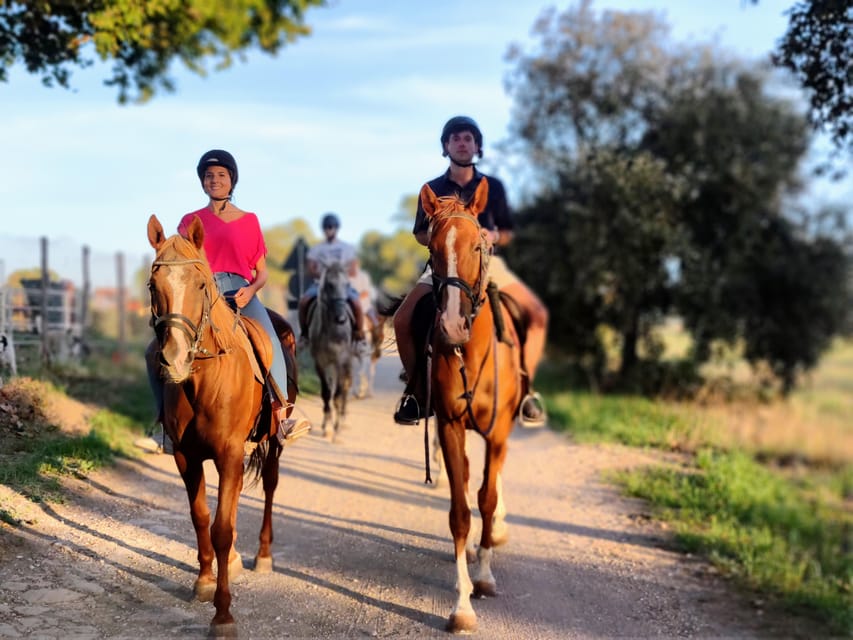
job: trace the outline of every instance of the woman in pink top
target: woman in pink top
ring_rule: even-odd
[[[273,407],[279,420],[279,434],[289,441],[306,434],[311,427],[307,420],[285,420],[287,400],[287,376],[285,360],[278,338],[266,309],[256,294],[267,283],[266,247],[257,216],[238,208],[230,201],[238,179],[237,165],[232,155],[226,151],[217,149],[204,153],[197,166],[197,173],[204,191],[210,199],[207,206],[185,215],[178,225],[178,232],[185,236],[189,225],[194,217],[200,218],[204,228],[204,250],[220,291],[232,307],[239,308],[241,314],[258,321],[269,336],[273,347],[273,360],[268,381],[273,398]]]

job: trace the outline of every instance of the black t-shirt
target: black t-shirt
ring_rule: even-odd
[[[478,216],[479,223],[485,228],[492,230],[513,230],[513,223],[506,197],[504,186],[499,179],[484,175],[475,169],[473,179],[462,187],[450,179],[450,169],[446,173],[432,180],[427,183],[437,197],[456,195],[466,203],[470,202],[478,185],[483,177],[487,178],[489,190],[486,207]],[[412,233],[428,230],[429,221],[419,198],[416,217]]]

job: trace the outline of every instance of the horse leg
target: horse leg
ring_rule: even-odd
[[[369,362],[368,357],[363,350],[356,350],[353,360],[353,381],[352,390],[354,398],[361,399],[367,397],[369,380],[368,379],[368,368]]]
[[[367,370],[367,396],[370,397],[374,396],[375,381],[377,362],[381,355],[381,351],[377,354],[375,351],[369,358]]]
[[[279,459],[282,449],[276,440],[270,440],[262,471],[262,476],[264,495],[264,507],[262,524],[259,536],[259,549],[255,558],[254,571],[261,573],[270,573],[273,569],[273,560],[271,552],[271,545],[273,541],[272,518],[272,509],[274,496],[279,480]]]
[[[347,361],[342,368],[339,375],[338,385],[339,389],[338,417],[339,429],[346,425],[347,404],[352,384],[352,380],[353,374],[351,361]]]
[[[470,602],[473,589],[473,584],[468,571],[466,552],[466,543],[471,523],[471,513],[467,499],[467,457],[465,453],[465,436],[464,427],[459,423],[446,423],[439,426],[441,444],[450,487],[451,501],[449,515],[449,524],[454,544],[454,554],[457,573],[456,587],[457,591],[457,601],[446,624],[446,630],[453,633],[470,633],[475,631],[477,626],[476,615]]]
[[[218,502],[211,533],[211,537],[218,565],[216,588],[213,600],[216,612],[210,626],[218,635],[229,634],[235,621],[230,611],[231,597],[229,582],[229,568],[233,546],[238,502],[243,483],[243,451],[241,445],[239,451],[235,448],[224,451],[216,458],[219,481]]]
[[[214,552],[210,534],[210,512],[205,493],[205,479],[201,460],[189,460],[181,453],[175,453],[175,459],[187,492],[190,509],[190,514],[197,540],[199,572],[193,587],[194,596],[201,602],[210,602],[214,596],[216,582],[212,567]]]
[[[330,400],[331,396],[330,376],[318,365],[316,369],[321,386],[321,396],[323,403],[323,411],[322,434],[324,438],[331,441],[334,434],[329,431],[331,412]]]
[[[496,547],[505,544],[508,540],[508,530],[506,522],[506,509],[503,497],[502,478],[502,473],[499,472],[496,477],[496,482],[497,502],[492,525],[491,539],[492,545]]]
[[[498,479],[506,454],[506,443],[487,441],[486,445],[484,474],[482,484],[478,493],[478,504],[482,520],[482,530],[480,546],[477,552],[478,563],[474,579],[474,592],[476,597],[491,596],[497,595],[496,582],[491,570],[494,517],[498,502]]]

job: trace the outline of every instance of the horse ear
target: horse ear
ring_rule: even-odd
[[[148,222],[147,231],[149,242],[154,249],[157,251],[165,240],[165,236],[163,228],[156,215],[151,215]]]
[[[198,215],[194,216],[187,229],[187,239],[195,245],[199,249],[203,248],[204,236],[204,228],[201,220]]]
[[[483,177],[477,187],[474,194],[469,207],[472,213],[476,216],[480,214],[486,207],[488,200],[489,187],[486,177]]]
[[[428,217],[432,216],[436,209],[437,197],[428,184],[424,184],[420,191],[419,199],[424,210]]]

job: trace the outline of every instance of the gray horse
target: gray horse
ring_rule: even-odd
[[[332,442],[345,422],[347,398],[352,384],[353,341],[352,337],[354,318],[348,303],[349,279],[343,266],[335,263],[325,269],[320,279],[315,306],[310,317],[308,335],[310,350],[320,382],[324,409],[322,428],[324,437]]]

